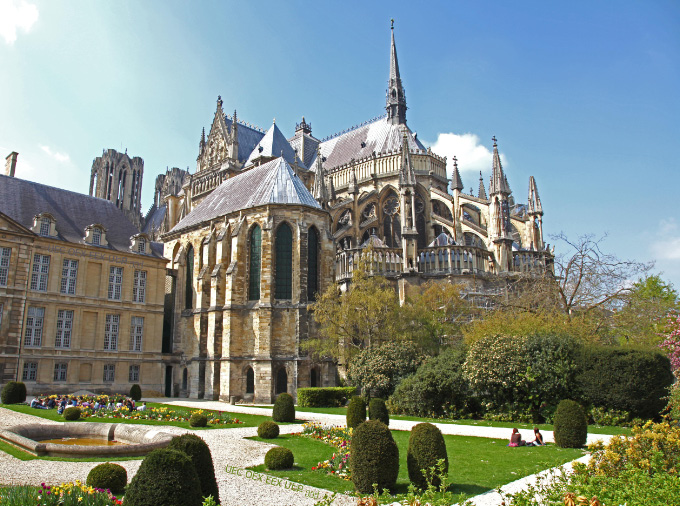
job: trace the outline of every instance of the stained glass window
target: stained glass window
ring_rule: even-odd
[[[316,300],[316,295],[319,289],[318,262],[319,237],[317,229],[313,227],[311,227],[308,232],[308,244],[307,267],[308,271],[307,284],[307,292],[308,300],[312,301]]]
[[[250,232],[250,253],[249,276],[249,300],[259,300],[260,296],[260,278],[261,256],[261,231],[260,227],[256,225]]]
[[[276,253],[275,276],[275,298],[280,299],[292,299],[292,232],[291,227],[284,223],[277,229],[276,238]]]

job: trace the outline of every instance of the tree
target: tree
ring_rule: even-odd
[[[363,262],[357,262],[353,272],[352,282],[346,292],[342,293],[336,286],[330,286],[318,299],[312,307],[314,317],[320,328],[320,337],[303,343],[303,349],[311,350],[317,356],[331,357],[348,364],[355,354],[365,347],[369,348],[378,347],[380,343],[390,341],[400,337],[399,300],[395,289],[382,277],[369,275]]]
[[[680,315],[676,312],[668,316],[667,332],[661,345],[661,348],[665,350],[671,362],[671,368],[676,378],[680,379]]]
[[[348,374],[348,379],[352,384],[377,397],[387,397],[393,393],[400,380],[414,373],[418,369],[424,358],[417,350],[413,344],[407,341],[393,341],[384,343],[376,348],[366,348],[355,356],[350,363]]]
[[[661,340],[668,322],[667,317],[671,311],[678,309],[678,295],[671,284],[664,282],[658,274],[641,278],[632,287],[623,306],[615,315],[615,329],[623,344],[648,345],[657,345]]]

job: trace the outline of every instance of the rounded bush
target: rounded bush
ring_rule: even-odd
[[[173,438],[167,448],[181,451],[188,455],[193,464],[199,479],[201,487],[201,493],[202,497],[212,496],[216,503],[219,504],[219,491],[216,479],[212,456],[209,448],[203,439],[194,434],[186,434]]]
[[[63,413],[64,419],[67,421],[77,421],[81,416],[81,409],[78,407],[72,406],[66,408]]]
[[[189,456],[183,452],[166,448],[152,451],[145,457],[126,490],[125,503],[134,506],[202,506],[201,485],[196,470]]]
[[[370,400],[368,409],[369,419],[372,420],[378,420],[385,424],[385,425],[389,426],[389,414],[384,400],[380,398],[375,398]]]
[[[347,401],[356,391],[356,387],[312,387],[308,388],[298,388],[297,393],[298,407],[336,407],[345,405]]]
[[[129,393],[129,397],[135,401],[136,402],[140,401],[142,397],[142,393],[140,385],[136,384],[133,384],[130,389]]]
[[[407,455],[407,463],[409,478],[414,485],[422,489],[427,489],[427,480],[422,470],[429,471],[430,467],[437,466],[439,460],[444,459],[444,473],[447,475],[449,466],[445,442],[441,432],[437,427],[430,423],[419,423],[412,428],[409,440]],[[440,478],[436,474],[431,477],[434,486],[439,487],[440,483]]]
[[[118,495],[123,493],[127,484],[127,472],[125,468],[117,464],[111,463],[105,463],[95,466],[89,473],[86,480],[86,484],[91,487],[110,490],[114,494]]]
[[[346,424],[348,428],[355,428],[366,420],[366,404],[363,398],[359,396],[354,396],[350,401],[347,409],[346,420]]]
[[[294,464],[294,457],[292,452],[290,449],[281,447],[275,447],[268,451],[265,456],[265,467],[270,470],[291,469]]]
[[[266,421],[259,424],[257,432],[259,437],[266,439],[273,439],[278,437],[280,431],[278,424],[272,421]]]
[[[587,420],[585,411],[581,405],[574,401],[570,400],[564,400],[559,403],[554,416],[554,438],[557,445],[563,448],[580,448],[585,445],[587,438]]]
[[[206,427],[208,420],[207,416],[203,414],[195,412],[190,416],[189,423],[191,427]]]
[[[399,469],[399,450],[388,427],[378,420],[369,420],[359,425],[354,432],[351,440],[349,465],[352,471],[352,480],[359,493],[366,494],[373,492],[373,484],[377,484],[378,490],[391,489],[395,487]]]
[[[26,387],[23,382],[9,381],[3,388],[0,394],[0,397],[3,404],[12,404],[23,403],[26,399]]]
[[[285,392],[278,395],[274,404],[272,418],[276,422],[294,422],[295,418],[295,409],[293,396]]]

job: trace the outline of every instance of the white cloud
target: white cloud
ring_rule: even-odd
[[[59,162],[67,162],[71,159],[70,158],[68,154],[56,152],[52,151],[50,147],[45,145],[41,145],[40,148],[48,155],[52,158]]]
[[[11,45],[17,40],[17,30],[20,28],[26,32],[28,32],[38,19],[39,12],[37,6],[24,0],[0,0],[0,36],[4,38],[6,43]]]
[[[438,155],[447,157],[447,172],[450,178],[453,168],[452,162],[453,156],[456,156],[459,170],[466,188],[473,187],[475,192],[478,186],[478,178],[465,177],[465,175],[477,175],[481,170],[485,175],[485,185],[488,186],[488,175],[491,171],[493,154],[491,150],[481,142],[478,135],[471,133],[460,134],[450,133],[439,133],[436,142],[431,144],[432,151]],[[501,152],[501,161],[505,166],[506,160]]]
[[[680,228],[675,218],[663,219],[659,222],[656,240],[652,241],[650,248],[658,260],[680,260]]]

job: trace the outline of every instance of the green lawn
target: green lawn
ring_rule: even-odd
[[[540,424],[536,425],[528,423],[504,422],[470,419],[460,419],[456,420],[446,419],[417,417],[398,415],[390,415],[390,419],[422,422],[439,423],[445,423],[461,425],[468,425],[489,427],[528,429],[530,430],[537,426],[540,430],[553,430],[552,424]],[[588,433],[599,434],[617,435],[621,434],[626,435],[631,435],[631,429],[627,427],[589,425]],[[308,412],[330,414],[346,416],[347,407],[301,407],[295,406],[296,412]],[[253,406],[257,408],[270,408],[273,406]]]
[[[243,423],[235,424],[213,425],[203,428],[192,428],[187,421],[181,421],[173,422],[153,420],[125,420],[112,418],[92,417],[79,420],[82,421],[108,423],[119,423],[153,425],[170,425],[195,430],[208,430],[218,428],[233,428],[254,427],[271,418],[263,415],[253,415],[238,413],[230,413],[232,418],[236,418]],[[0,406],[18,412],[28,414],[59,422],[64,422],[63,416],[58,414],[56,409],[47,410],[31,408],[30,406],[22,404],[12,404],[10,405],[0,404]],[[190,408],[158,403],[147,403],[147,407],[166,407],[174,411],[185,413],[196,410]]]
[[[507,440],[445,435],[445,439],[449,461],[449,478],[452,484],[451,491],[455,493],[463,493],[471,496],[479,494],[528,475],[569,462],[584,455],[586,451],[575,449],[563,449],[553,445],[541,447],[525,447],[511,448],[506,446]],[[291,449],[295,457],[296,467],[291,470],[266,472],[295,482],[339,492],[352,492],[354,487],[351,482],[326,474],[321,471],[311,471],[311,467],[328,458],[337,450],[323,442],[300,436],[284,435],[273,440],[253,439],[279,445]],[[409,482],[406,461],[409,433],[405,431],[391,431],[399,448],[400,466],[396,494],[403,494],[407,492]],[[265,472],[264,464],[251,468],[259,472]]]

